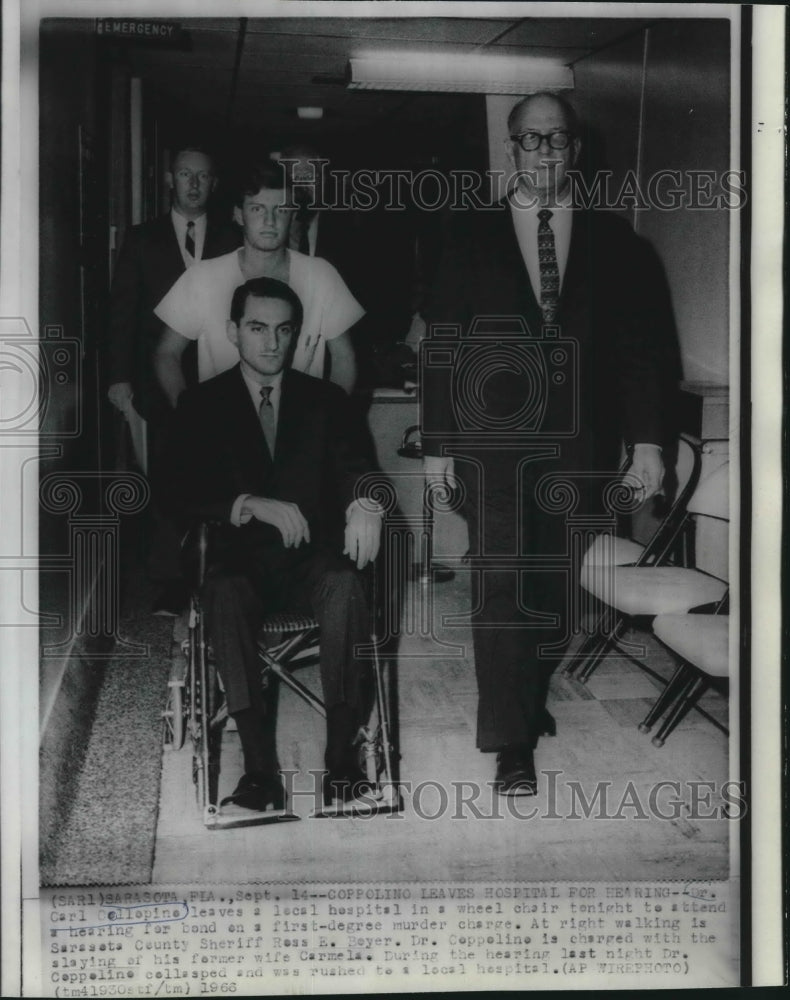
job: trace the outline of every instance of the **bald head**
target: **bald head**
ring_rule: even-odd
[[[578,121],[572,106],[559,95],[542,92],[525,97],[514,106],[508,118],[508,137],[506,144],[508,159],[518,173],[518,183],[521,189],[544,206],[550,206],[565,195],[569,184],[568,171],[576,163],[581,145],[578,136]]]
[[[560,95],[549,92],[539,92],[534,94],[526,96],[516,103],[508,115],[507,126],[509,134],[516,134],[520,131],[519,126],[520,118],[530,110],[534,105],[556,109],[563,117],[566,129],[577,136],[579,129],[578,116],[569,101]]]

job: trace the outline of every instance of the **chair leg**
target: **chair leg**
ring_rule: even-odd
[[[654,746],[659,747],[663,746],[669,735],[690,710],[706,685],[706,678],[700,674],[692,674],[689,679],[681,695],[675,703],[666,719],[656,735],[651,741]]]
[[[609,628],[609,622],[612,618],[607,617],[607,629],[604,637],[583,665],[579,673],[578,679],[581,684],[586,684],[598,666],[601,660],[621,636],[625,628],[625,620],[623,616],[615,613],[613,625]]]
[[[571,677],[579,669],[584,666],[596,645],[601,641],[601,635],[596,626],[596,630],[584,639],[570,661],[562,670],[562,675],[566,677]]]
[[[685,663],[680,663],[662,692],[638,727],[639,732],[647,734],[655,723],[674,702],[678,695],[686,685],[687,681],[688,668]]]
[[[571,677],[578,670],[582,669],[597,646],[610,631],[613,618],[612,609],[606,608],[598,614],[593,625],[568,664],[562,670],[562,676]]]
[[[587,684],[590,678],[597,668],[602,659],[610,649],[614,641],[612,637],[604,637],[592,651],[585,660],[578,674],[577,679],[580,684]]]

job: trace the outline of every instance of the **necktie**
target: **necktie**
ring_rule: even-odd
[[[196,251],[194,234],[195,230],[195,224],[193,220],[188,221],[185,240],[185,249],[188,255],[190,255],[194,260]]]
[[[261,402],[259,406],[259,419],[271,457],[274,458],[274,450],[276,433],[275,428],[274,409],[270,399],[272,388],[271,386],[263,386],[260,390]]]
[[[538,212],[539,224],[537,233],[538,237],[538,255],[540,275],[540,302],[544,323],[556,323],[558,315],[560,280],[555,247],[554,233],[549,224],[553,213],[548,209],[543,209]]]

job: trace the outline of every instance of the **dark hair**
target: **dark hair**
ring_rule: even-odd
[[[249,280],[235,289],[232,299],[230,314],[231,321],[238,326],[244,314],[247,301],[250,297],[279,299],[289,304],[292,309],[292,319],[297,330],[301,328],[303,320],[303,307],[300,299],[290,286],[279,280],[268,277],[260,277]]]
[[[171,173],[175,173],[175,164],[176,160],[180,154],[190,152],[200,153],[208,157],[211,162],[213,172],[216,167],[215,158],[213,152],[205,145],[199,142],[184,142],[174,147],[170,153],[168,163],[168,168]]]
[[[579,127],[578,115],[569,101],[559,93],[548,91],[541,91],[529,95],[518,101],[511,110],[508,116],[507,123],[508,135],[512,134],[517,120],[523,108],[537,98],[551,98],[557,102],[562,109],[567,123],[568,129],[574,136],[578,135]]]
[[[241,208],[245,197],[257,195],[262,189],[273,190],[285,190],[288,194],[291,189],[291,183],[283,166],[273,161],[265,161],[247,166],[237,177],[234,186],[234,205]]]

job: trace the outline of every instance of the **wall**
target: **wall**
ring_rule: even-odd
[[[663,23],[648,30],[644,98],[641,179],[644,183],[655,171],[667,168],[680,171],[727,171],[729,164],[730,86],[728,22]],[[729,329],[729,210],[691,209],[669,212],[654,208],[638,214],[638,231],[652,242],[665,264],[672,294],[683,357],[685,379],[727,385]]]
[[[101,208],[103,186],[98,177],[106,170],[97,104],[97,64],[93,22],[66,25],[52,20],[44,22],[40,45],[39,195],[40,199],[39,328],[42,333],[49,324],[62,328],[64,337],[76,342],[75,361],[81,375],[80,392],[73,377],[60,384],[55,376],[48,379],[49,397],[41,428],[55,447],[48,447],[40,463],[40,475],[61,474],[67,477],[97,468],[100,432],[97,417],[96,325],[101,302],[97,283],[107,271],[107,244]],[[60,627],[43,627],[40,640],[47,645],[62,643],[61,649],[41,660],[39,693],[40,733],[40,849],[43,862],[52,849],[53,833],[67,820],[74,784],[86,747],[96,698],[103,674],[101,667],[76,651],[73,636],[79,614],[72,610],[70,589],[76,586],[77,573],[43,568],[39,577],[39,607],[43,613],[61,618]],[[30,516],[39,516],[39,547],[42,558],[72,554],[68,514],[47,513],[30,504]],[[78,437],[67,435],[77,424],[77,415],[83,431]]]

